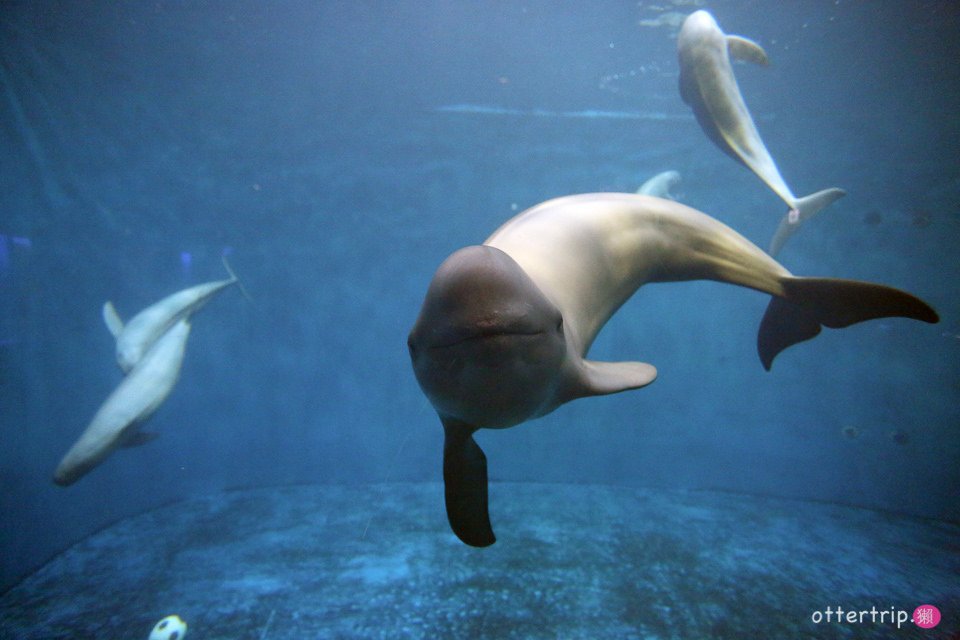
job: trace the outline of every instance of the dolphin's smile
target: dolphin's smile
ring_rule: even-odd
[[[442,350],[462,345],[466,343],[500,339],[532,337],[544,335],[546,332],[542,330],[528,330],[504,328],[491,327],[489,328],[481,328],[470,331],[464,331],[462,336],[456,337],[451,337],[434,344],[428,346],[427,348],[431,350]]]

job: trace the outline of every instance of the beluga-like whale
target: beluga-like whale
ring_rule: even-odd
[[[187,319],[181,319],[150,346],[136,365],[104,402],[80,437],[64,456],[54,473],[54,483],[63,486],[71,485],[99,464],[119,447],[139,445],[152,440],[154,436],[140,430],[141,426],[161,405],[172,391],[179,376],[191,327]]]
[[[757,43],[744,37],[724,34],[709,11],[699,10],[685,18],[678,37],[681,97],[693,110],[697,120],[705,134],[725,153],[751,170],[789,207],[771,241],[768,252],[775,257],[801,224],[845,194],[841,188],[831,188],[800,198],[795,196],[785,181],[761,138],[739,89],[731,63],[732,58],[764,65],[768,64],[767,54]]]
[[[547,414],[570,400],[640,388],[653,382],[658,373],[653,365],[641,362],[599,362],[586,359],[592,342],[607,321],[638,288],[649,283],[711,279],[753,289],[773,296],[759,327],[757,346],[762,365],[769,370],[776,355],[790,346],[816,336],[823,326],[839,328],[875,318],[902,317],[935,323],[939,317],[929,305],[907,292],[874,283],[835,279],[797,277],[733,229],[706,214],[676,202],[638,194],[599,193],[562,197],[534,206],[506,222],[481,245],[462,248],[447,258],[435,273],[407,342],[416,379],[438,414],[445,431],[443,470],[447,516],[452,530],[466,544],[482,547],[496,542],[489,518],[486,457],[472,436],[479,428],[504,429]]]

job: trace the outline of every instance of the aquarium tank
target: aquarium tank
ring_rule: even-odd
[[[825,0],[503,1],[242,0],[221,2],[8,0],[0,9],[0,639],[300,640],[304,638],[931,639],[960,637],[960,7],[951,0]]]

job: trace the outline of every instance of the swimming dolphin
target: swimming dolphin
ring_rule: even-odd
[[[63,486],[70,485],[99,464],[119,446],[130,446],[148,441],[150,436],[139,431],[139,427],[154,413],[169,395],[178,379],[190,330],[190,324],[186,318],[181,318],[154,342],[139,361],[100,407],[87,428],[61,461],[54,474],[54,483]]]
[[[468,545],[487,546],[495,541],[488,514],[486,458],[472,436],[478,428],[506,428],[548,413],[570,400],[639,388],[651,383],[657,375],[654,365],[638,362],[596,362],[585,359],[593,340],[612,314],[645,283],[708,279],[751,288],[773,296],[759,327],[758,350],[762,365],[769,370],[775,356],[789,346],[815,336],[825,326],[836,328],[875,318],[900,316],[935,323],[939,318],[933,308],[907,292],[876,284],[847,280],[796,277],[737,232],[704,213],[672,201],[635,194],[596,193],[572,196],[546,201],[510,219],[480,246],[465,247],[448,257],[436,271],[407,343],[417,381],[437,412],[445,429],[443,472],[448,519],[455,534]]]
[[[636,194],[655,196],[672,200],[676,200],[676,197],[669,191],[680,182],[681,177],[678,171],[672,170],[668,170],[660,173],[649,179],[638,188]]]
[[[730,57],[765,65],[769,62],[765,51],[756,43],[743,37],[723,34],[710,12],[699,10],[686,17],[678,37],[678,50],[680,65],[680,90],[682,99],[691,106],[703,131],[721,150],[750,169],[789,206],[789,210],[782,220],[770,244],[769,253],[774,256],[802,223],[845,194],[842,189],[831,188],[800,198],[795,197],[783,178],[762,140],[742,97],[731,66]]]
[[[224,264],[231,278],[201,284],[179,291],[166,297],[143,310],[124,324],[111,301],[105,303],[102,310],[103,319],[108,329],[116,339],[116,356],[118,364],[124,372],[129,372],[156,340],[181,319],[188,319],[218,293],[227,287],[239,281],[224,258]]]

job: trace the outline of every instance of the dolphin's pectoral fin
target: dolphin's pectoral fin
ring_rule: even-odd
[[[888,317],[903,317],[936,324],[940,317],[928,304],[911,294],[888,286],[858,281],[823,278],[788,278],[783,281],[784,297],[773,297],[760,324],[758,339],[758,352],[765,369],[769,370],[776,355],[791,345],[810,339],[820,333],[821,327],[842,328],[867,320]]]
[[[762,47],[752,40],[739,36],[731,35],[727,35],[726,40],[729,53],[733,58],[765,66],[769,64],[767,55]]]
[[[124,324],[111,301],[107,301],[103,306],[102,310],[102,314],[105,324],[110,332],[115,338],[118,337],[123,330]]]
[[[657,376],[657,369],[652,365],[640,362],[601,362],[584,360],[583,388],[577,396],[590,396],[610,394],[646,386],[653,382]]]
[[[453,419],[441,418],[445,432],[443,469],[446,509],[449,523],[453,531],[462,542],[475,547],[491,546],[496,540],[490,523],[488,509],[488,485],[486,457],[473,438],[476,428]]]

